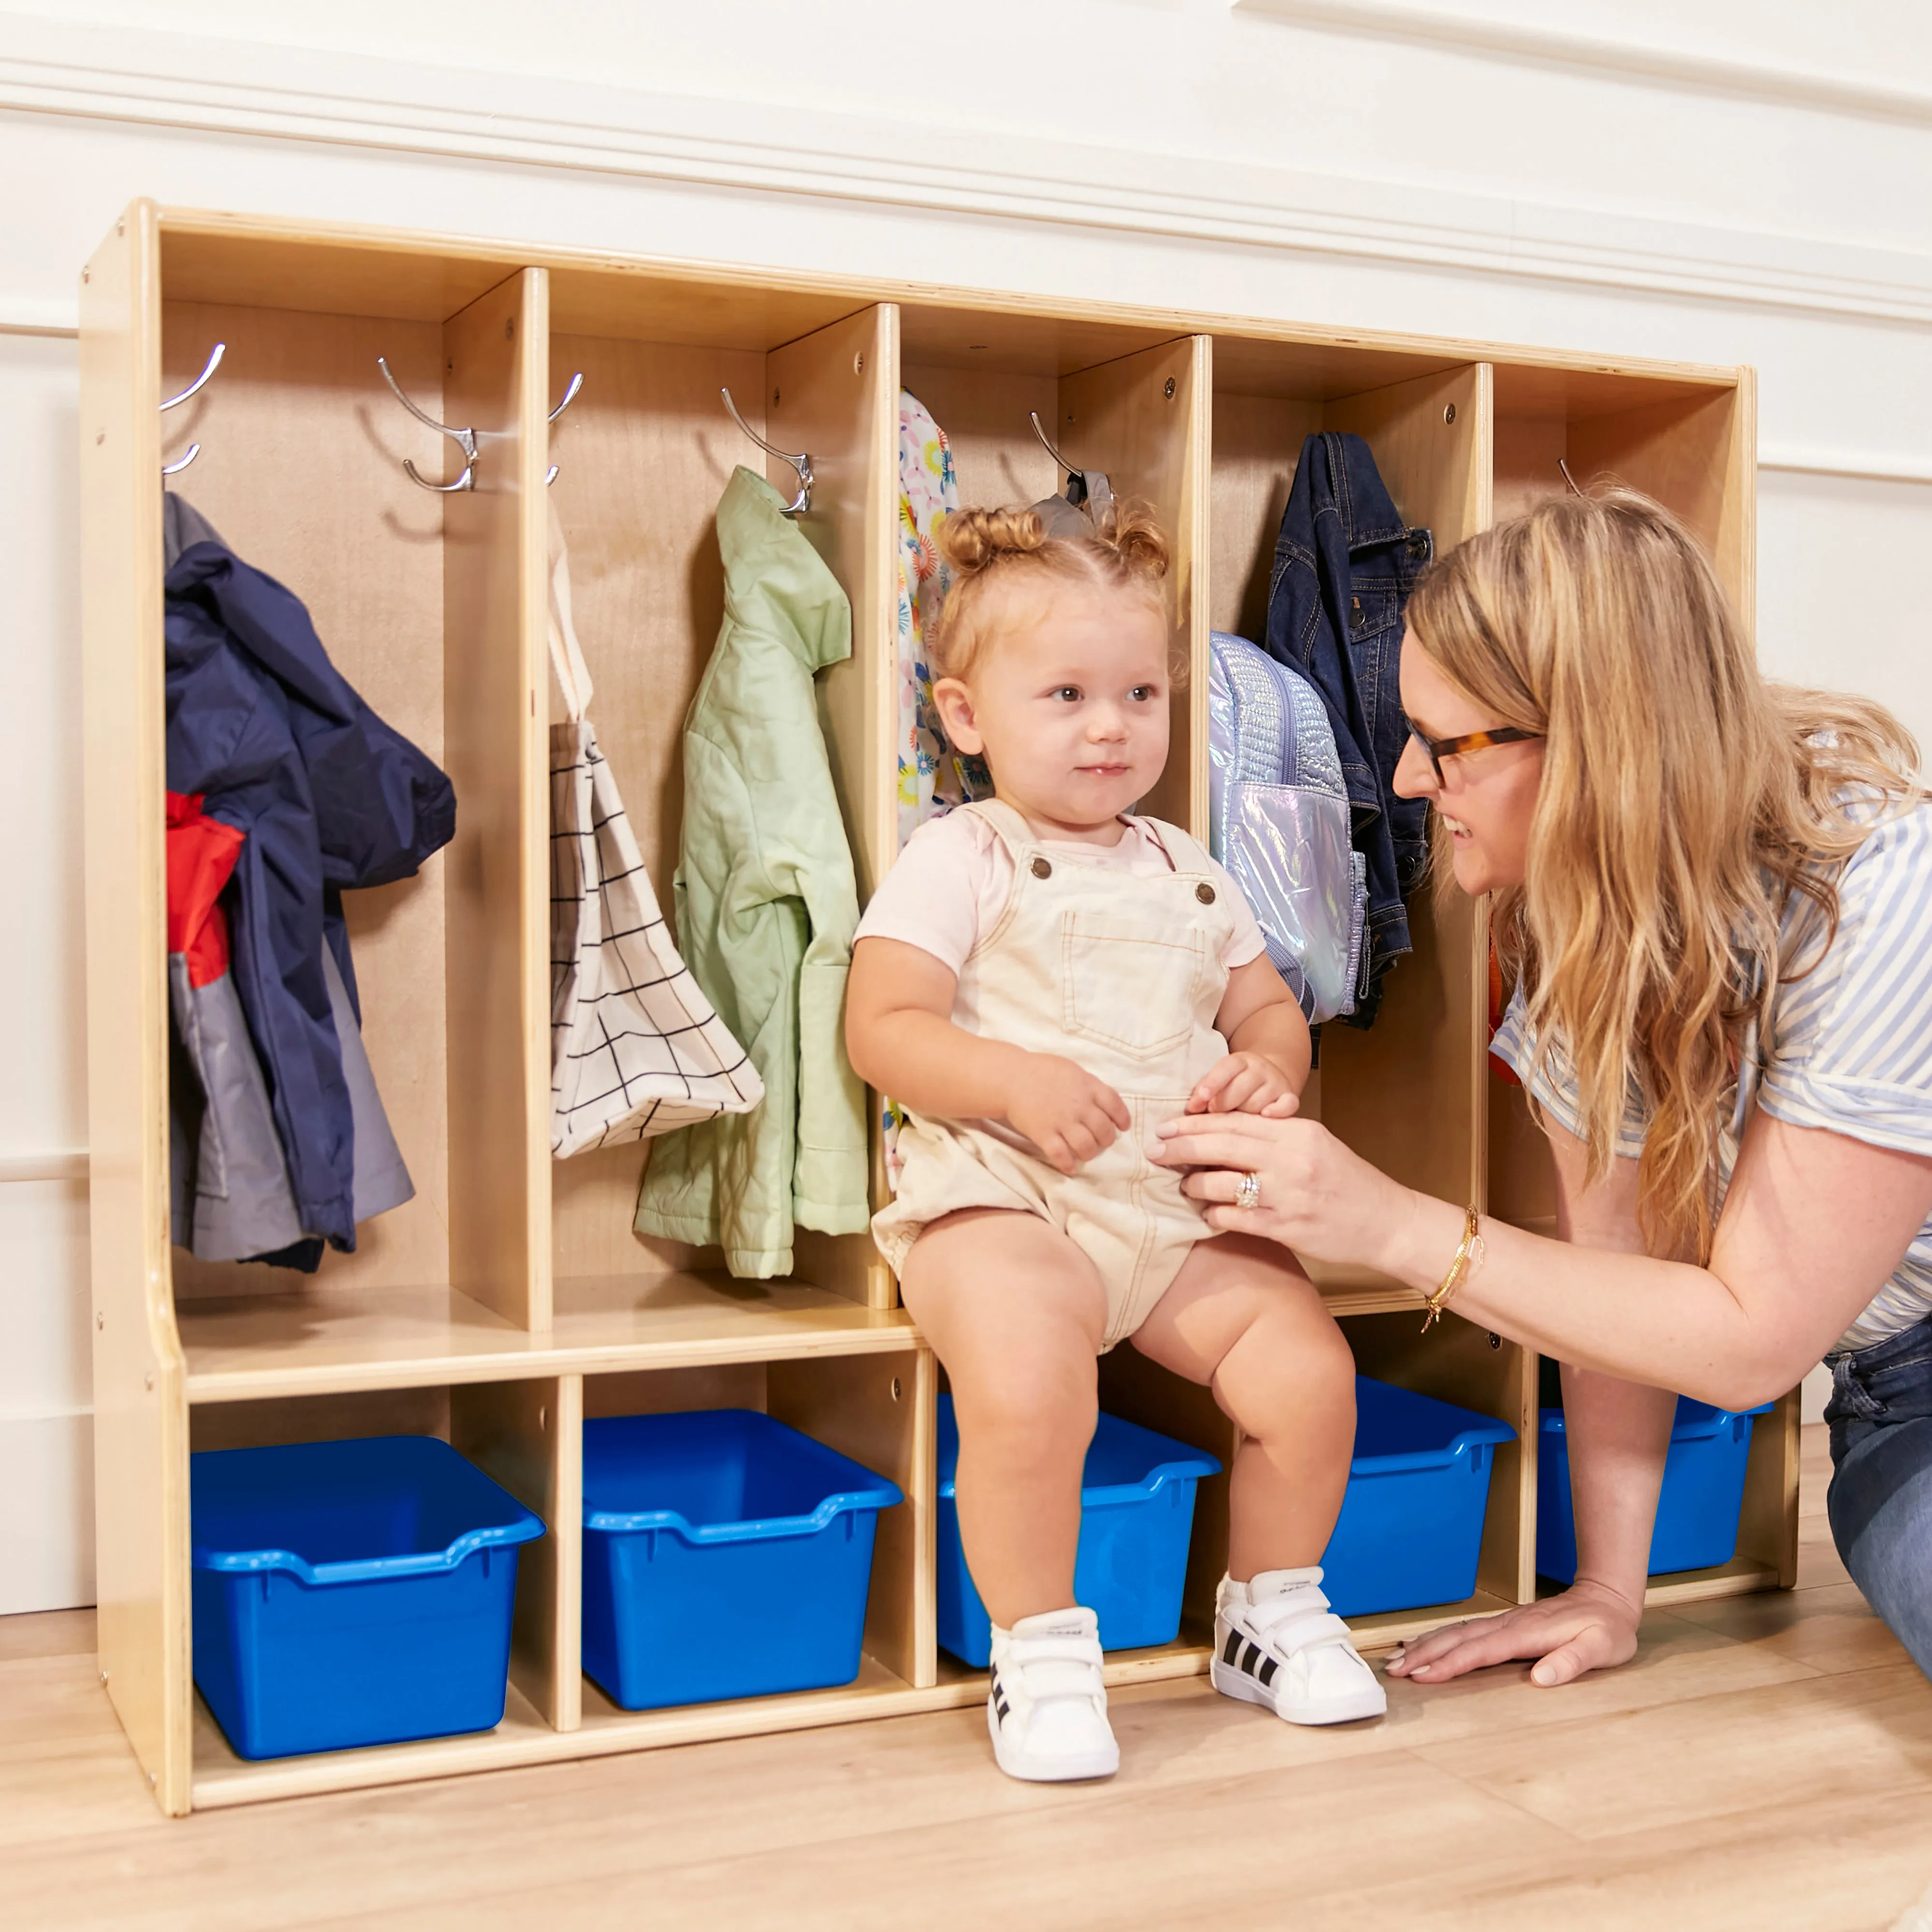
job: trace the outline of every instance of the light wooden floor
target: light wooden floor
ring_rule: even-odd
[[[773,1928],[786,1932],[1222,1926],[1574,1932],[1651,1926],[1875,1932],[1893,1923],[1932,1879],[1932,1690],[1845,1580],[1824,1527],[1822,1431],[1807,1430],[1805,1544],[1796,1592],[1652,1614],[1634,1664],[1559,1692],[1538,1691],[1515,1666],[1433,1691],[1394,1684],[1386,1722],[1335,1732],[1296,1730],[1213,1696],[1202,1679],[1117,1694],[1112,1706],[1126,1768],[1106,1786],[1023,1788],[996,1774],[976,1709],[213,1813],[170,1824],[158,1816],[97,1684],[88,1612],[0,1619],[0,1927],[258,1932],[256,1928]]]

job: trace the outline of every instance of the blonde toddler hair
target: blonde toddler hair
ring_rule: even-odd
[[[952,580],[930,645],[938,676],[967,677],[988,642],[1000,628],[1000,616],[1015,594],[1069,584],[1118,590],[1162,609],[1162,583],[1170,566],[1168,539],[1144,506],[1118,501],[1104,513],[1090,536],[1048,536],[1040,513],[1030,508],[964,509],[946,515],[934,531],[935,547],[950,568]]]

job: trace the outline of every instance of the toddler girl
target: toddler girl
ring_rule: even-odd
[[[1232,1462],[1229,1574],[1218,1592],[1213,1678],[1217,1689],[1306,1724],[1379,1715],[1384,1694],[1319,1591],[1319,1561],[1340,1509],[1354,1440],[1353,1358],[1314,1287],[1279,1246],[1210,1231],[1174,1174],[1146,1158],[1157,1124],[1186,1110],[1292,1114],[1310,1066],[1309,1031],[1233,881],[1189,834],[1129,809],[1156,784],[1168,755],[1168,633],[1161,604],[1167,544],[1144,518],[1122,511],[1093,536],[1047,537],[1035,512],[955,512],[937,532],[956,577],[936,640],[934,699],[953,746],[988,761],[995,795],[920,827],[878,890],[859,927],[848,992],[847,1041],[854,1068],[907,1109],[898,1192],[872,1225],[911,1312],[948,1370],[958,1428],[958,1510],[970,1570],[994,1623],[988,1722],[998,1765],[1017,1778],[1058,1780],[1108,1775],[1119,1761],[1107,1717],[1096,1618],[1072,1597],[1084,1457],[1096,1421],[1096,1356],[1124,1339],[1168,1369],[1210,1387],[1243,1438]]]

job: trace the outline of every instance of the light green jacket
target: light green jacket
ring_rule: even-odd
[[[685,723],[682,850],[674,886],[677,944],[692,973],[756,1066],[766,1092],[758,1108],[675,1132],[654,1142],[634,1219],[638,1233],[704,1245],[722,1244],[733,1274],[766,1278],[791,1270],[793,1226],[856,1234],[868,1226],[866,1100],[842,1047],[843,1004],[858,908],[854,864],[829,768],[816,700],[815,673],[851,655],[851,613],[844,593],[800,529],[781,513],[784,499],[760,477],[740,466],[727,486],[716,518],[725,581],[724,626]]]

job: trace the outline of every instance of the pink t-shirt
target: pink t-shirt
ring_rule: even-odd
[[[857,927],[856,938],[892,938],[927,951],[957,975],[982,934],[990,929],[1004,910],[1016,875],[1012,857],[1003,841],[978,812],[960,808],[918,828],[874,893]],[[1066,860],[1142,875],[1165,874],[1174,869],[1168,856],[1144,824],[1129,822],[1118,844],[1109,848],[1070,841],[1040,841],[1044,849]],[[1264,953],[1265,940],[1233,878],[1210,860],[1211,872],[1232,912],[1232,930],[1222,962],[1232,971]]]

